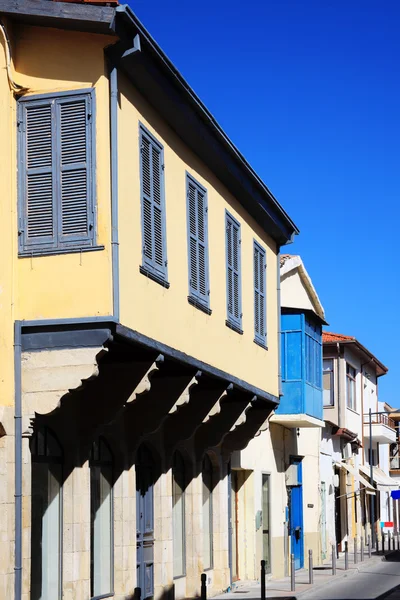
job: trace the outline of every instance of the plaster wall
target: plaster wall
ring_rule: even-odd
[[[326,493],[325,513],[326,517],[326,543],[329,553],[332,544],[336,544],[335,515],[335,497],[334,462],[341,462],[342,456],[340,444],[340,438],[335,438],[330,435],[330,429],[326,427],[322,429],[321,435],[320,456],[320,481],[325,483]]]
[[[286,513],[288,502],[286,483],[286,472],[291,456],[302,456],[303,483],[304,559],[306,565],[309,549],[313,550],[315,564],[320,564],[321,550],[319,528],[320,512],[319,451],[320,429],[302,428],[298,438],[295,428],[291,430],[270,422],[269,429],[250,441],[245,450],[241,451],[240,467],[253,474],[247,479],[245,485],[254,489],[247,502],[251,502],[252,506],[246,521],[252,525],[252,529],[247,525],[246,544],[252,546],[252,560],[243,565],[243,578],[258,579],[259,564],[262,557],[262,526],[257,531],[254,525],[257,512],[262,510],[262,473],[270,474],[270,502],[271,572],[273,577],[283,577],[287,571],[290,543],[287,537],[287,520]]]
[[[273,394],[278,395],[277,310],[276,279],[277,275],[276,245],[210,171],[182,142],[122,74],[120,75],[119,146],[119,166],[121,315],[122,322],[131,328],[180,350],[249,382]],[[144,125],[164,147],[164,162],[166,230],[169,290],[140,273],[139,268],[142,263],[142,239],[141,228],[139,123]],[[188,256],[186,190],[185,175],[188,171],[208,192],[208,231],[211,316],[188,303]],[[228,328],[225,323],[227,317],[225,239],[225,213],[226,209],[241,223],[241,244],[242,336]],[[266,250],[267,306],[267,323],[268,351],[254,343],[253,248],[254,239]]]
[[[299,311],[308,310],[315,312],[315,306],[301,279],[298,268],[288,273],[281,276],[281,301],[282,307],[295,309]]]
[[[61,398],[70,390],[79,387],[83,381],[96,376],[97,371],[96,358],[102,348],[75,348],[77,349],[23,352],[22,359],[23,449],[23,600],[30,599],[31,536],[31,455],[29,447],[33,424],[38,415],[49,415],[56,409]],[[191,440],[185,441],[181,450],[187,461],[188,484],[185,490],[185,528],[186,566],[185,577],[173,579],[172,479],[172,470],[164,461],[162,429],[149,437],[149,442],[159,458],[162,468],[154,484],[154,568],[155,598],[162,598],[173,592],[177,599],[199,596],[200,592],[200,575],[203,570],[202,503],[202,478],[198,471]],[[63,431],[62,426],[56,437],[64,441],[64,463],[65,469],[62,496],[63,509],[62,526],[62,576],[63,596],[69,600],[87,600],[90,596],[90,469],[88,460],[80,456],[78,465],[74,452],[75,440],[71,431]],[[113,439],[108,438],[115,457],[115,464],[122,460],[123,468],[118,468],[113,490],[114,589],[116,600],[122,600],[134,592],[136,585],[136,486],[135,464],[129,463],[127,456],[122,456]],[[227,465],[216,452],[213,461],[216,484],[213,491],[213,568],[207,572],[209,596],[220,593],[229,586],[228,523],[228,482]],[[12,597],[14,576],[14,527],[13,514],[9,510],[15,499],[13,486],[3,486],[0,497],[0,512],[8,517],[0,523],[0,550],[5,560],[1,562],[0,591],[6,590],[5,598]],[[14,455],[10,454],[7,468],[14,471]],[[0,458],[4,450],[3,437],[0,441]],[[245,502],[246,510],[250,513],[251,503]],[[252,560],[250,546],[246,560]],[[251,487],[246,490],[246,495],[252,494]]]
[[[109,86],[103,51],[105,46],[113,42],[112,37],[29,26],[18,26],[14,30],[15,48],[15,76],[20,85],[27,87],[30,95],[42,94],[67,90],[94,88],[96,104],[96,193],[97,215],[97,245],[104,246],[104,250],[72,254],[17,258],[16,319],[34,319],[80,317],[112,314],[111,265],[110,178],[109,99]],[[12,236],[17,239],[16,222],[14,218]],[[15,209],[17,202],[14,188],[13,200]],[[16,111],[16,102],[12,108]]]

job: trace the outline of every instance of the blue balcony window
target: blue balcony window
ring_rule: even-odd
[[[283,397],[275,414],[305,414],[319,419],[323,419],[322,368],[322,328],[318,319],[303,313],[290,312],[281,316],[281,337]]]

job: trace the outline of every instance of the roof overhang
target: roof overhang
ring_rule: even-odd
[[[355,442],[357,439],[357,433],[351,431],[346,428],[341,428],[337,427],[336,431],[332,431],[332,435],[336,437],[340,437],[350,442]]]
[[[341,468],[350,474],[357,480],[364,485],[364,487],[375,492],[375,488],[358,472],[356,468],[349,464],[345,462],[336,462],[335,465],[339,468]]]
[[[115,8],[71,3],[53,2],[49,0],[0,0],[0,13],[18,21],[43,26],[111,34],[116,37],[116,43],[107,49],[108,59],[124,72],[139,91],[183,141],[210,169],[267,233],[281,246],[292,240],[299,230],[267,187],[225,133],[214,118],[127,5]]]
[[[364,366],[365,365],[372,362],[375,366],[376,372],[377,377],[384,375],[388,372],[388,368],[382,363],[364,346],[354,338],[349,340],[327,341],[323,341],[323,347],[330,348],[337,348],[338,344],[341,347],[349,347],[359,355],[364,362]]]
[[[300,414],[275,414],[270,418],[270,422],[289,428],[295,429],[300,428],[323,428],[325,425],[324,421],[317,418],[304,413]]]
[[[111,7],[59,2],[52,2],[49,0],[0,0],[0,12],[2,17],[4,15],[9,17],[14,21],[45,27],[50,27],[74,30],[86,32],[105,33],[111,34],[113,24],[115,17],[115,9]]]
[[[376,485],[378,490],[383,491],[388,491],[395,490],[399,489],[399,483],[394,480],[382,470],[380,468],[373,466],[373,480]],[[364,465],[360,465],[358,469],[370,479],[370,466]]]
[[[311,313],[316,316],[321,323],[325,325],[329,325],[325,319],[325,312],[312,281],[310,276],[305,268],[301,257],[297,255],[294,255],[284,261],[280,268],[280,274],[281,280],[286,275],[297,269],[301,280],[311,300],[314,310],[315,311],[305,311]],[[282,299],[282,308],[291,308],[289,307],[285,307],[283,297]]]

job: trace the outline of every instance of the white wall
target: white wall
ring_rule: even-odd
[[[326,488],[326,520],[327,524],[326,533],[326,537],[329,557],[330,553],[330,549],[331,545],[336,543],[335,522],[335,502],[334,473],[334,462],[340,462],[342,458],[340,446],[340,438],[335,438],[330,435],[328,428],[323,428],[320,447],[320,481],[325,482]]]

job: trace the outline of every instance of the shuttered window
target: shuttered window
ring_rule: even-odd
[[[18,109],[19,147],[19,198],[20,204],[19,227],[19,253],[42,253],[56,251],[66,251],[93,245],[95,237],[94,192],[94,153],[92,114],[94,97],[91,92],[64,94],[60,96],[46,96],[20,99]]]
[[[255,337],[255,341],[265,346],[267,334],[266,325],[266,251],[258,243],[254,241],[254,262],[253,266],[254,270],[254,315]]]
[[[192,177],[187,174],[186,179],[187,205],[188,237],[189,289],[189,300],[201,307],[209,307],[209,284],[208,261],[208,220],[207,197],[206,190],[197,182]]]
[[[164,171],[163,148],[141,125],[140,130],[140,160],[141,182],[142,226],[142,254],[143,262],[141,271],[146,274],[153,275],[153,278],[162,282],[167,280],[166,234],[165,229],[164,184]]]
[[[227,325],[230,326],[241,333],[242,322],[241,301],[241,279],[240,224],[226,211],[226,259],[227,281]]]

